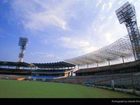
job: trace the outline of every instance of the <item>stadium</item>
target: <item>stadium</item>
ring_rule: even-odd
[[[0,98],[139,98],[140,96],[140,38],[140,34],[137,22],[135,11],[135,7],[131,3],[127,2],[118,9],[115,12],[120,23],[120,24],[124,23],[129,34],[125,36],[108,45],[101,48],[97,50],[83,55],[57,62],[45,63],[33,63],[35,62],[29,63],[23,60],[25,51],[28,40],[26,37],[20,37],[19,40],[20,51],[19,56],[19,62],[7,61],[0,61]]]

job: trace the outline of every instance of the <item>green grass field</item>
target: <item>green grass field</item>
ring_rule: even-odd
[[[87,87],[85,86],[72,84],[56,83],[47,82],[31,81],[25,81],[7,80],[0,80],[0,98],[137,98],[137,97],[132,95],[126,94],[119,92],[117,92],[109,90],[95,88],[91,87]]]

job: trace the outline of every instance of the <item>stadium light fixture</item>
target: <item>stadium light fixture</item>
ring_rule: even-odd
[[[120,7],[120,8],[116,10],[116,14],[118,19],[120,23],[120,24],[125,23],[129,36],[131,42],[132,50],[133,48],[133,53],[135,60],[140,60],[140,35],[139,30],[137,24],[136,16],[135,7],[131,4],[128,2],[125,3],[125,4]]]
[[[19,56],[19,62],[23,62],[24,53],[28,40],[28,39],[24,37],[20,37],[19,40],[20,51]]]

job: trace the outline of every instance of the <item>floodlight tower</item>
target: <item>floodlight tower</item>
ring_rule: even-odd
[[[19,42],[20,49],[19,58],[19,62],[23,62],[24,53],[25,49],[28,39],[24,37],[20,37]]]
[[[128,2],[125,3],[125,4],[120,7],[120,8],[116,10],[116,14],[120,23],[120,24],[125,23],[128,33],[131,43],[134,56],[135,60],[140,60],[140,35],[139,30],[137,24],[135,9],[135,7],[131,4]]]

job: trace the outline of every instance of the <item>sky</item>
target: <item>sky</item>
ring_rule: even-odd
[[[140,25],[140,13],[138,12],[140,8],[140,0],[0,0],[0,61],[18,61],[18,56],[20,51],[20,47],[18,45],[19,37],[27,37],[28,41],[25,52],[24,57],[24,62],[35,63],[43,63],[56,62],[72,58],[89,53],[110,44],[123,36],[127,35],[127,31],[124,24],[120,24],[116,16],[115,11],[117,9],[121,6],[128,1],[135,6],[138,25]]]

